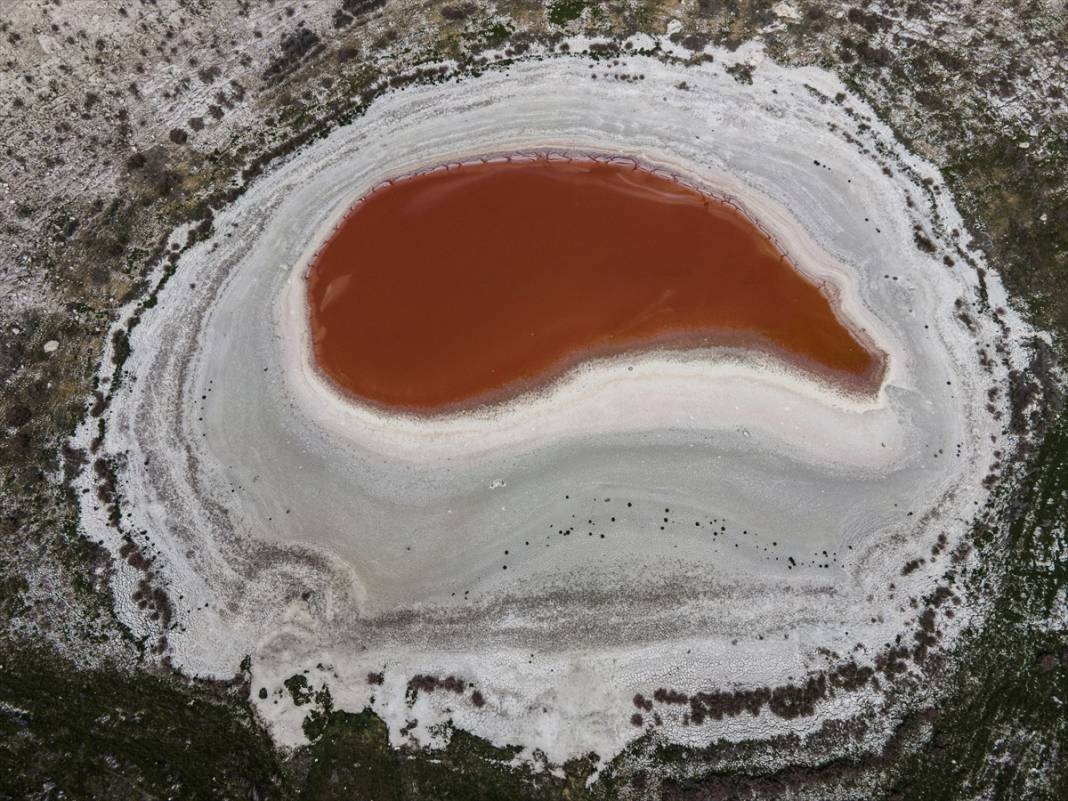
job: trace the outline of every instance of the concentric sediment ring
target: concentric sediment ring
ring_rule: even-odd
[[[607,757],[638,732],[629,722],[633,693],[661,685],[695,689],[776,685],[828,664],[831,653],[868,660],[915,616],[908,602],[942,572],[936,559],[902,577],[902,566],[943,533],[952,544],[986,496],[982,483],[1002,429],[986,405],[1003,365],[983,365],[975,344],[1005,333],[978,308],[963,323],[958,300],[970,306],[978,294],[975,271],[958,257],[952,269],[914,244],[916,225],[944,252],[958,253],[960,221],[933,168],[907,153],[859,102],[830,100],[845,89],[823,71],[762,65],[748,86],[712,66],[680,67],[632,56],[615,69],[643,74],[641,81],[591,81],[597,62],[557,58],[384,96],[352,124],[285,160],[215,220],[216,237],[192,249],[133,335],[127,377],[108,414],[105,449],[125,456],[121,487],[128,531],[146,532],[180,609],[168,642],[173,663],[193,673],[229,675],[248,652],[257,684],[275,690],[283,677],[308,668],[312,684],[329,683],[336,705],[358,709],[371,699],[398,739],[407,719],[420,720],[405,736],[432,738],[427,727],[446,718],[496,740],[540,747],[556,759],[593,749]],[[834,292],[842,314],[889,356],[885,383],[876,398],[852,398],[768,360],[737,353],[639,354],[586,365],[542,391],[487,410],[423,420],[390,415],[340,397],[310,365],[303,277],[311,257],[352,203],[383,179],[490,154],[552,153],[632,158],[729,200],[764,227],[801,269]],[[767,735],[782,723],[767,713],[686,727],[679,714],[663,721],[664,737],[684,741]],[[476,707],[449,693],[425,693],[408,707],[405,683],[415,674],[455,675],[479,688],[487,703]],[[272,696],[260,706],[283,742],[299,742],[303,711]],[[812,722],[790,724],[795,732],[859,710],[871,697],[860,694],[829,699]],[[991,306],[1003,303],[995,275],[986,273]],[[384,671],[384,684],[368,686],[367,672]],[[94,533],[119,545],[103,524]]]

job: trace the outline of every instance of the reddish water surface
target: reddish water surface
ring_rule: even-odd
[[[551,380],[581,360],[656,347],[689,348],[728,346],[770,353],[859,391],[876,389],[883,363],[837,318],[829,298],[793,268],[766,236],[733,207],[645,170],[626,165],[543,159],[460,166],[395,182],[361,200],[317,257],[307,276],[314,354],[322,371],[346,392],[375,405],[418,413],[436,413],[499,400]]]

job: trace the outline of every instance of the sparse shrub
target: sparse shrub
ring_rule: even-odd
[[[283,684],[289,692],[295,705],[301,706],[312,701],[313,697],[313,693],[305,676],[301,674],[296,674],[286,679]]]
[[[749,84],[753,84],[753,79],[754,65],[742,62],[725,67],[726,72],[731,75],[734,79],[740,83]]]
[[[926,560],[919,558],[911,560],[905,564],[900,575],[905,576],[910,574],[920,567]]]
[[[667,704],[682,705],[688,703],[689,697],[684,693],[672,689],[658,688],[654,693],[654,700],[660,703]]]
[[[564,25],[580,17],[582,13],[586,8],[588,4],[587,0],[557,0],[548,6],[547,11],[547,18],[550,23],[557,25]]]
[[[458,21],[466,19],[472,15],[477,9],[476,5],[471,2],[461,2],[443,6],[440,12],[443,18],[449,21]]]
[[[916,229],[914,232],[914,240],[917,247],[922,251],[929,254],[932,254],[936,252],[937,248],[933,241],[920,229]]]

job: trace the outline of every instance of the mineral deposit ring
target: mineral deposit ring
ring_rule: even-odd
[[[906,599],[930,589],[942,570],[934,562],[901,568],[940,535],[951,548],[987,495],[983,485],[1001,427],[987,389],[1004,380],[1004,364],[982,363],[974,343],[1027,333],[1009,311],[997,322],[982,308],[969,308],[968,330],[959,312],[977,296],[976,256],[949,270],[941,261],[962,226],[935,169],[906,151],[860,102],[821,102],[846,90],[825,72],[764,64],[747,86],[707,67],[685,67],[633,56],[643,85],[592,83],[582,58],[549,58],[454,82],[410,88],[380,97],[362,116],[269,170],[215,220],[215,237],[190,249],[133,332],[124,379],[107,414],[104,450],[122,456],[123,537],[153,536],[155,563],[174,593],[206,601],[177,613],[165,647],[176,667],[199,675],[227,675],[250,653],[255,688],[273,688],[295,672],[328,686],[339,709],[373,704],[399,742],[447,719],[499,743],[516,742],[560,760],[592,750],[609,757],[639,732],[630,724],[635,694],[667,686],[685,693],[752,690],[755,713],[714,716],[667,703],[658,712],[662,737],[691,743],[774,734],[799,710],[759,694],[836,667],[835,655],[868,664],[916,620]],[[634,167],[725,204],[761,230],[879,364],[877,379],[859,392],[769,350],[723,342],[607,351],[489,402],[453,405],[436,413],[374,403],[341,390],[316,364],[306,279],[319,251],[353,206],[378,186],[429,170],[517,158]],[[880,702],[867,685],[852,694],[813,694],[802,729]],[[282,742],[301,742],[301,709],[269,700],[259,705]],[[481,705],[458,701],[457,693],[411,692],[427,675],[479,693]],[[118,550],[124,542],[86,498],[87,528]],[[1007,305],[996,274],[986,273],[989,308]],[[135,607],[125,612],[135,630],[153,626]],[[918,229],[932,247],[916,247]]]

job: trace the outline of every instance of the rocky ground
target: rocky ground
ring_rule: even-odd
[[[23,0],[0,8],[0,190],[0,376],[0,733],[0,798],[643,798],[1058,798],[1068,794],[1068,714],[1068,547],[1063,499],[1068,487],[1068,431],[1054,378],[1068,324],[1068,113],[1068,10],[1063,2],[598,2],[591,0],[426,3],[380,0],[306,2],[219,0]],[[510,767],[513,754],[458,732],[443,755],[389,751],[382,723],[372,716],[333,712],[328,698],[318,700],[311,745],[294,753],[276,752],[244,702],[249,684],[242,665],[229,683],[190,682],[154,658],[116,622],[110,611],[109,561],[79,535],[70,479],[78,470],[95,470],[107,499],[109,464],[62,450],[82,416],[98,414],[108,399],[92,382],[101,353],[121,364],[127,350],[124,334],[106,337],[115,309],[131,298],[153,298],[148,272],[211,230],[213,216],[267,165],[339,123],[353,119],[382,91],[456,72],[478,72],[585,32],[610,56],[615,42],[638,31],[670,32],[680,52],[698,59],[705,44],[762,43],[767,58],[830,68],[873,105],[910,147],[940,165],[977,239],[1031,319],[1053,337],[1036,346],[1033,370],[1010,387],[1022,412],[1010,422],[1028,444],[1002,475],[1004,514],[992,525],[977,527],[973,542],[990,568],[972,580],[990,589],[988,625],[969,634],[942,679],[950,689],[943,701],[901,722],[886,748],[847,761],[815,762],[794,742],[714,746],[697,752],[641,740],[589,786],[586,759],[541,772]],[[744,82],[761,64],[756,58],[730,72]]]

